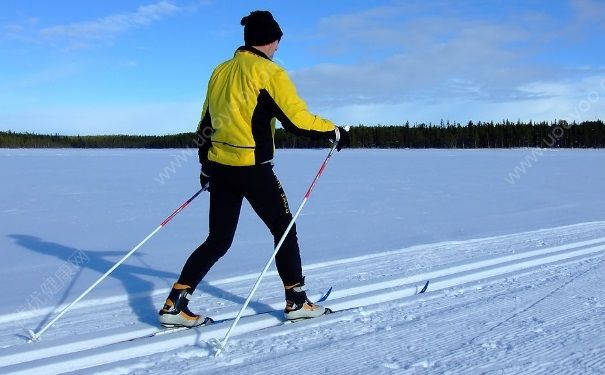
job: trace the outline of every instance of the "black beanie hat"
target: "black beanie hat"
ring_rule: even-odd
[[[247,46],[261,46],[269,44],[277,40],[280,40],[283,35],[282,31],[270,12],[268,11],[253,11],[249,15],[242,18],[241,25],[244,26],[244,41]]]

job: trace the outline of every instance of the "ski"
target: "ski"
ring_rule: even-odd
[[[167,334],[175,333],[188,330],[194,328],[202,327],[217,323],[211,317],[206,317],[203,323],[193,327],[177,326],[161,325],[164,327],[154,332],[148,334],[135,337],[121,341],[119,342],[130,342],[142,339],[150,338]]]
[[[323,302],[328,299],[329,296],[332,291],[333,287],[332,286],[317,300],[316,304],[317,303]]]
[[[200,324],[196,326],[190,327],[186,327],[179,325],[166,324],[162,323],[161,325],[165,328],[171,329],[182,328],[191,328],[209,325],[214,323],[214,321],[213,319],[209,317],[205,317],[204,321]]]
[[[309,320],[319,318],[328,315],[341,312],[351,311],[359,307],[352,307],[338,310],[333,310],[329,308],[326,308],[326,311],[321,315],[315,318],[302,318],[291,320],[284,321],[283,325],[284,324],[289,324]],[[431,280],[427,280],[420,289],[417,284],[416,289],[415,295],[423,294],[427,291],[430,281]],[[326,294],[325,299],[331,293],[332,289],[331,287]]]
[[[334,313],[334,311],[333,310],[329,308],[325,308],[325,310],[323,314],[319,316],[310,318],[306,318],[304,317],[296,319],[292,319],[283,321],[282,325],[285,325],[314,319],[319,318],[323,316],[328,315]]]

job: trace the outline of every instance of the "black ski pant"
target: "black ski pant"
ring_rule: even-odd
[[[272,165],[268,163],[260,165],[242,167],[226,166],[212,162],[211,169],[209,223],[209,234],[206,240],[190,255],[183,268],[178,283],[191,286],[194,290],[218,259],[222,257],[231,246],[239,218],[242,202],[245,197],[256,213],[268,227],[274,238],[275,246],[281,238],[292,218],[286,196],[280,183],[273,171]],[[295,226],[293,226],[276,256],[275,260],[278,273],[285,285],[292,285],[302,281],[302,269],[299,249]]]

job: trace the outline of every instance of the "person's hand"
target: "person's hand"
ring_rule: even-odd
[[[337,127],[335,130],[335,137],[334,142],[336,142],[337,144],[336,148],[339,152],[342,148],[350,146],[350,136],[348,130],[344,127]]]
[[[203,189],[209,191],[210,189],[210,173],[208,165],[202,164],[200,174],[200,184]]]

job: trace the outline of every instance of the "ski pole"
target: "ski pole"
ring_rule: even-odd
[[[299,215],[309,198],[320,177],[323,173],[334,151],[338,145],[338,140],[333,145],[308,189],[301,203],[286,229],[280,240],[276,246],[273,253],[260,274],[248,296],[235,318],[222,341],[220,342],[214,357],[218,357],[225,348],[233,330],[239,321],[245,309],[246,309],[261,281],[274,259]]]
[[[31,338],[28,342],[38,341],[41,335],[48,329],[73,306],[83,298],[94,288],[129,257],[161,229],[165,226],[192,201],[203,191],[207,189],[204,187],[198,191],[171,214],[152,232],[131,250],[104,274],[93,284],[71,303],[66,307],[52,320],[38,332],[34,334],[33,330],[27,330]]]

